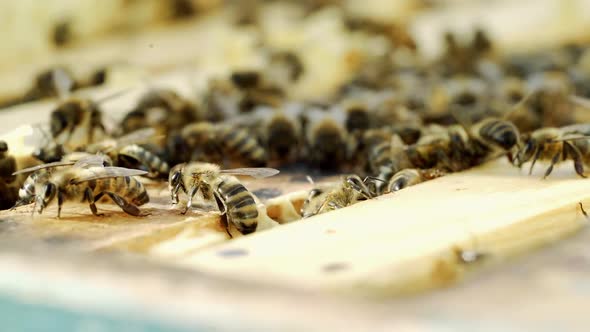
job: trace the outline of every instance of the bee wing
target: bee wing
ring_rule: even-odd
[[[105,157],[102,155],[96,154],[98,155],[92,155],[85,157],[81,158],[77,161],[74,163],[74,167],[80,168],[99,167],[104,167]]]
[[[100,105],[101,104],[117,98],[128,93],[132,90],[134,89],[130,88],[127,88],[129,89],[125,89],[100,97],[99,99],[95,100],[95,103]]]
[[[14,175],[37,171],[37,170],[56,167],[73,165],[76,163],[72,161],[56,161],[58,162],[53,162],[22,169],[11,174]]]
[[[56,85],[58,96],[61,99],[67,98],[74,84],[73,80],[68,76],[67,72],[60,68],[57,68],[52,71],[53,78],[56,83]]]
[[[92,151],[98,151],[107,152],[111,151],[116,148],[136,144],[144,143],[152,139],[160,137],[155,136],[156,132],[154,128],[142,128],[144,129],[139,129],[128,134],[120,137],[114,140],[108,139],[104,141],[98,142],[88,146],[87,150]]]
[[[143,143],[155,137],[156,131],[154,128],[142,128],[144,129],[139,129],[128,134],[120,137],[116,141],[118,146],[123,146],[140,143]]]
[[[232,169],[221,170],[220,173],[232,175],[241,175],[250,176],[256,178],[264,178],[276,175],[281,171],[273,168],[236,168]]]
[[[572,95],[568,97],[568,99],[569,101],[579,106],[586,108],[590,108],[590,99],[584,97],[573,95]]]
[[[525,95],[522,99],[510,107],[510,108],[507,112],[503,114],[502,119],[504,120],[508,120],[513,114],[519,110],[521,106],[525,105],[528,101],[530,99],[540,91],[537,89],[533,89]]]
[[[575,140],[590,139],[590,137],[589,135],[577,134],[570,134],[572,135],[567,135],[564,137],[553,139],[549,140],[552,142],[571,141]]]
[[[122,167],[93,167],[87,169],[74,179],[74,183],[78,184],[79,183],[99,179],[120,177],[142,175],[149,173],[141,170],[134,169],[130,169]]]

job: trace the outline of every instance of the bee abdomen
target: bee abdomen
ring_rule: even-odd
[[[256,203],[251,193],[240,183],[236,180],[232,179],[223,181],[218,185],[218,191],[224,200],[227,208],[227,213],[231,221],[242,234],[248,234],[253,232],[257,229],[258,213]]]
[[[391,148],[389,142],[383,142],[370,148],[369,155],[369,160],[371,167],[374,172],[377,172],[380,167],[386,164],[391,163],[391,157],[389,153]]]
[[[266,162],[266,152],[262,146],[258,142],[254,136],[244,129],[222,128],[220,134],[220,139],[229,152],[237,154],[239,157],[252,166],[263,166]]]
[[[491,143],[499,146],[505,150],[509,150],[517,143],[518,137],[518,133],[516,127],[511,123],[506,121],[500,120],[491,120],[483,124],[482,125],[479,131],[480,136],[486,141],[483,143]]]
[[[169,167],[168,163],[163,160],[158,156],[150,151],[138,145],[133,144],[133,145],[126,146],[119,151],[119,154],[133,159],[149,170],[150,173],[165,174],[169,173]]]

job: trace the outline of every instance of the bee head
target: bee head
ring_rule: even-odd
[[[50,204],[55,197],[57,193],[57,189],[56,185],[50,182],[44,184],[41,191],[40,192],[36,199],[36,207],[39,214],[41,214],[43,210],[46,206]]]

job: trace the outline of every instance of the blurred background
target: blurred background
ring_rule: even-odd
[[[319,96],[333,91],[338,84],[350,77],[366,58],[379,55],[391,48],[416,47],[421,57],[431,59],[444,52],[443,34],[450,31],[462,38],[469,38],[476,27],[485,30],[499,51],[514,51],[549,47],[564,43],[584,40],[590,24],[590,0],[523,0],[519,1],[497,0],[366,0],[246,1],[198,0],[49,0],[45,1],[20,0],[0,2],[0,29],[3,35],[0,56],[0,100],[5,102],[19,96],[31,86],[31,78],[43,70],[58,65],[66,65],[77,75],[88,81],[115,80],[121,76],[105,77],[105,70],[137,68],[150,74],[188,68],[198,69],[200,73],[222,73],[239,67],[259,67],[264,65],[263,54],[269,50],[296,50],[309,70],[294,88],[293,95],[297,97]]]

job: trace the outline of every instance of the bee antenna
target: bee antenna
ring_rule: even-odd
[[[111,100],[119,97],[126,94],[132,90],[134,90],[131,88],[127,88],[107,95],[96,100],[95,99],[95,103],[100,104],[104,103]]]
[[[519,101],[510,107],[510,110],[505,113],[502,117],[503,119],[507,119],[508,118],[517,111],[535,95],[540,91],[538,88],[534,88],[529,92]]]

